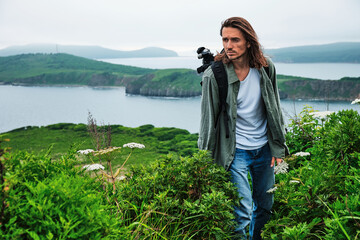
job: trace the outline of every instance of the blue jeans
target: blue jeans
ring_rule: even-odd
[[[260,234],[262,228],[269,219],[271,215],[271,210],[273,203],[273,194],[266,193],[266,191],[273,187],[275,182],[274,168],[270,166],[272,157],[268,143],[264,146],[255,150],[246,150],[236,149],[236,153],[233,161],[230,167],[231,181],[236,185],[240,197],[242,198],[238,207],[235,207],[235,219],[237,222],[236,233],[242,235],[245,240],[246,238],[246,228],[250,223],[249,231],[250,239],[261,239]],[[248,179],[248,172],[250,172],[253,190],[252,193]]]

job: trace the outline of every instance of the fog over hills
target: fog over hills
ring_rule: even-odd
[[[337,43],[316,45],[299,46],[273,49],[264,49],[265,54],[270,56],[274,62],[295,63],[360,63],[360,42],[341,42]],[[0,56],[8,56],[32,53],[65,53],[77,56],[93,59],[127,58],[164,57],[177,57],[179,56],[175,51],[157,47],[149,47],[137,50],[125,51],[110,49],[98,46],[82,46],[70,45],[48,44],[28,44],[30,45],[16,46],[11,46],[0,50]]]
[[[123,51],[110,49],[98,46],[82,46],[70,45],[48,44],[28,44],[30,45],[16,46],[11,46],[0,50],[0,56],[7,56],[23,54],[34,53],[65,53],[77,56],[93,59],[121,58],[129,58],[152,57],[175,57],[179,55],[174,51],[162,48],[156,47],[149,47],[137,50],[127,51]]]

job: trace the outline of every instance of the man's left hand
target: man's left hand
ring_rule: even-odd
[[[275,162],[276,159],[276,164],[279,165],[283,160],[284,159],[272,157],[271,163],[270,167],[273,167]]]

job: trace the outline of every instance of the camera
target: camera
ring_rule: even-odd
[[[197,72],[200,73],[205,71],[211,64],[214,60],[214,56],[208,48],[202,47],[200,47],[197,49],[198,59],[203,59],[202,61],[203,65],[197,68]]]

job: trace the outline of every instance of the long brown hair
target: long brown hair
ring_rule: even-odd
[[[260,44],[256,33],[249,22],[245,19],[240,17],[231,17],[222,22],[220,33],[222,37],[222,31],[224,27],[230,27],[235,28],[240,30],[244,36],[246,41],[250,44],[250,48],[248,48],[247,52],[249,60],[249,65],[250,67],[259,69],[264,66],[267,66],[267,62],[261,49],[261,45]],[[227,56],[225,52],[221,52],[223,53],[218,53],[215,57],[215,61],[222,61],[226,64],[232,62]]]

